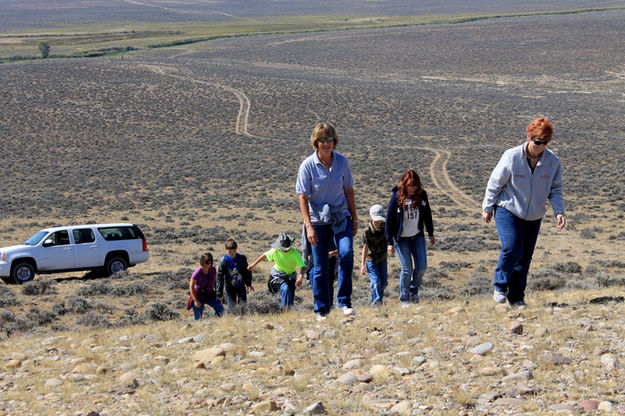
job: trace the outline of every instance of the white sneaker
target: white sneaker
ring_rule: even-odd
[[[327,319],[327,315],[321,314],[322,313],[317,313],[316,315],[316,319],[318,322],[325,321]]]
[[[497,291],[499,290],[494,290],[493,299],[498,303],[503,303],[505,302],[507,298],[507,294],[503,292]]]
[[[340,308],[343,312],[344,315],[354,315],[355,313],[354,309],[350,307],[344,306]]]
[[[402,301],[401,303],[401,307],[404,308],[409,308],[411,305],[411,303],[407,301]]]

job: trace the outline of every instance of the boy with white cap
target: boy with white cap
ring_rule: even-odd
[[[363,233],[363,243],[361,267],[361,273],[364,277],[368,271],[370,279],[370,285],[372,300],[372,306],[380,306],[383,302],[384,291],[388,284],[387,263],[387,246],[385,234],[385,210],[382,205],[376,204],[370,208],[370,214],[371,220],[368,226]]]

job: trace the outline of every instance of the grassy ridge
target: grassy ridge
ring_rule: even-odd
[[[50,58],[70,58],[122,54],[135,50],[170,47],[233,37],[278,34],[287,34],[342,30],[382,28],[434,24],[453,24],[492,19],[516,17],[541,16],[587,13],[606,11],[623,10],[624,6],[620,7],[592,8],[558,11],[508,13],[504,14],[392,16],[372,17],[320,15],[273,17],[251,20],[247,19],[235,22],[206,24],[194,22],[158,23],[140,23],[130,22],[66,27],[57,29],[43,29],[35,31],[0,34],[0,63],[24,60],[38,59],[37,43],[42,40],[49,42],[52,48]]]

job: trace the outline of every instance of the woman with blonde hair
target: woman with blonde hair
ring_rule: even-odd
[[[504,303],[507,299],[510,305],[522,308],[526,306],[524,297],[528,272],[542,219],[546,211],[546,201],[550,200],[557,223],[556,230],[562,230],[566,223],[563,203],[561,161],[547,146],[552,139],[553,127],[547,117],[538,117],[527,125],[527,141],[506,151],[493,171],[488,182],[483,203],[482,220],[487,223],[494,217],[502,247],[494,277],[494,300],[499,303]]]
[[[315,152],[304,160],[299,167],[296,185],[300,208],[303,217],[307,240],[312,247],[313,266],[311,279],[314,299],[314,310],[318,320],[324,320],[330,311],[332,303],[329,281],[329,243],[333,240],[338,250],[339,262],[337,305],[346,315],[354,314],[351,302],[353,262],[353,238],[357,232],[358,221],[353,187],[354,183],[350,166],[346,157],[334,151],[339,141],[334,127],[328,123],[319,123],[314,128],[310,139]]]

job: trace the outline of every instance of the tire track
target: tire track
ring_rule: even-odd
[[[230,92],[236,97],[239,102],[239,110],[237,114],[235,125],[235,134],[246,136],[252,138],[262,138],[248,132],[248,122],[251,109],[251,102],[248,96],[243,92],[233,87],[213,82],[201,80],[188,75],[178,74],[173,72],[180,71],[178,67],[166,65],[142,64],[145,68],[162,76],[166,76],[201,85],[205,85],[221,89]]]
[[[471,208],[480,207],[481,205],[472,198],[457,187],[451,179],[448,173],[447,164],[451,155],[450,151],[441,149],[437,149],[429,147],[413,147],[413,149],[432,152],[435,156],[429,168],[430,175],[435,186],[444,193],[459,206],[465,208]]]

